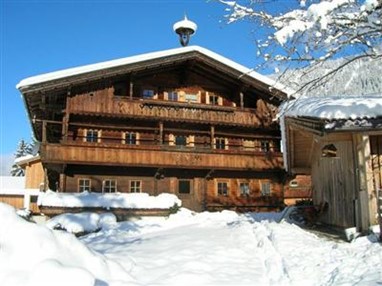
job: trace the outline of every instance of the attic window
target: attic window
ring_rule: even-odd
[[[329,145],[325,145],[322,149],[322,157],[336,157],[337,155],[337,149],[334,144],[327,144]]]
[[[298,187],[298,182],[295,180],[294,180],[290,182],[289,185],[290,187],[294,188]]]
[[[155,93],[156,92],[152,89],[144,89],[143,92],[143,98],[147,98],[150,99],[154,97]]]

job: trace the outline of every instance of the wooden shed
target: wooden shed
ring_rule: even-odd
[[[311,174],[313,200],[316,205],[327,204],[327,209],[319,219],[323,223],[342,228],[355,227],[360,231],[367,231],[369,226],[378,224],[377,203],[377,193],[382,187],[382,95],[378,96],[337,98],[301,98],[285,105],[282,114],[283,135],[285,152],[284,157],[287,170],[291,174]]]
[[[39,191],[38,189],[26,189],[25,186],[26,177],[2,176],[0,178],[0,202],[8,204],[18,209],[25,209],[29,210],[33,213],[38,213],[39,211],[37,204],[37,199]]]

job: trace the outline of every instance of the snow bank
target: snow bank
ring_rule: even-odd
[[[0,203],[0,279],[0,285],[5,286],[12,285],[29,286],[34,285],[38,286],[59,285],[78,285],[85,286],[90,285],[113,285],[130,283],[132,280],[129,274],[115,262],[105,257],[90,250],[73,235],[60,231],[53,231],[44,226],[30,223],[19,217],[16,213],[14,208],[8,205]]]
[[[38,204],[42,206],[63,207],[92,207],[115,208],[138,209],[167,209],[173,207],[174,205],[181,206],[181,201],[173,194],[164,193],[157,196],[151,196],[146,193],[110,193],[106,194],[85,192],[79,193],[61,193],[50,191],[40,194],[38,200]]]
[[[47,220],[46,226],[51,229],[63,229],[71,233],[75,234],[93,232],[103,228],[107,225],[111,225],[115,224],[117,220],[114,214],[110,213],[106,213],[100,214],[88,212],[84,212],[75,214],[71,213],[62,214],[54,217],[48,221]]]

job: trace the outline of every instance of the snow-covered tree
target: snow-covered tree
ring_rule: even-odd
[[[15,160],[21,157],[23,157],[27,155],[31,155],[33,152],[33,145],[28,143],[24,140],[23,139],[19,142],[18,147],[15,153]],[[12,176],[23,176],[25,175],[25,171],[19,166],[15,162],[12,166],[11,173]]]
[[[275,68],[286,70],[290,68],[304,68],[304,73],[308,74],[329,60],[343,58],[343,61],[337,61],[338,65],[330,69],[300,86],[299,91],[312,89],[321,85],[334,76],[336,72],[362,58],[374,59],[382,63],[382,0],[292,0],[288,1],[250,0],[240,0],[234,1],[216,0],[226,5],[226,15],[228,24],[241,20],[250,20],[259,26],[256,34],[263,35],[261,39],[257,39],[258,54],[263,60],[263,64],[270,64]],[[288,3],[287,7],[283,10],[284,3]]]

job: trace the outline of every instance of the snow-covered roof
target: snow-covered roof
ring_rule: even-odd
[[[24,189],[25,187],[25,177],[19,176],[0,176],[0,191],[2,191],[6,189]]]
[[[223,64],[231,68],[236,70],[242,74],[250,77],[282,91],[288,94],[294,93],[293,92],[281,84],[244,66],[237,63],[229,59],[207,49],[199,46],[187,46],[189,47],[184,47],[154,52],[108,61],[82,66],[56,71],[27,78],[20,81],[16,86],[17,89],[21,90],[29,87],[35,85],[51,81],[80,75],[93,72],[115,68],[138,63],[172,56],[180,55],[192,52],[198,52]]]
[[[14,161],[14,163],[20,166],[20,165],[24,165],[37,160],[40,160],[40,156],[38,155],[34,155],[28,154],[28,155],[17,158]]]
[[[372,118],[382,117],[382,94],[374,94],[376,95],[362,96],[330,97],[301,97],[295,100],[289,101],[283,104],[280,114],[290,117],[309,117],[332,120]]]

